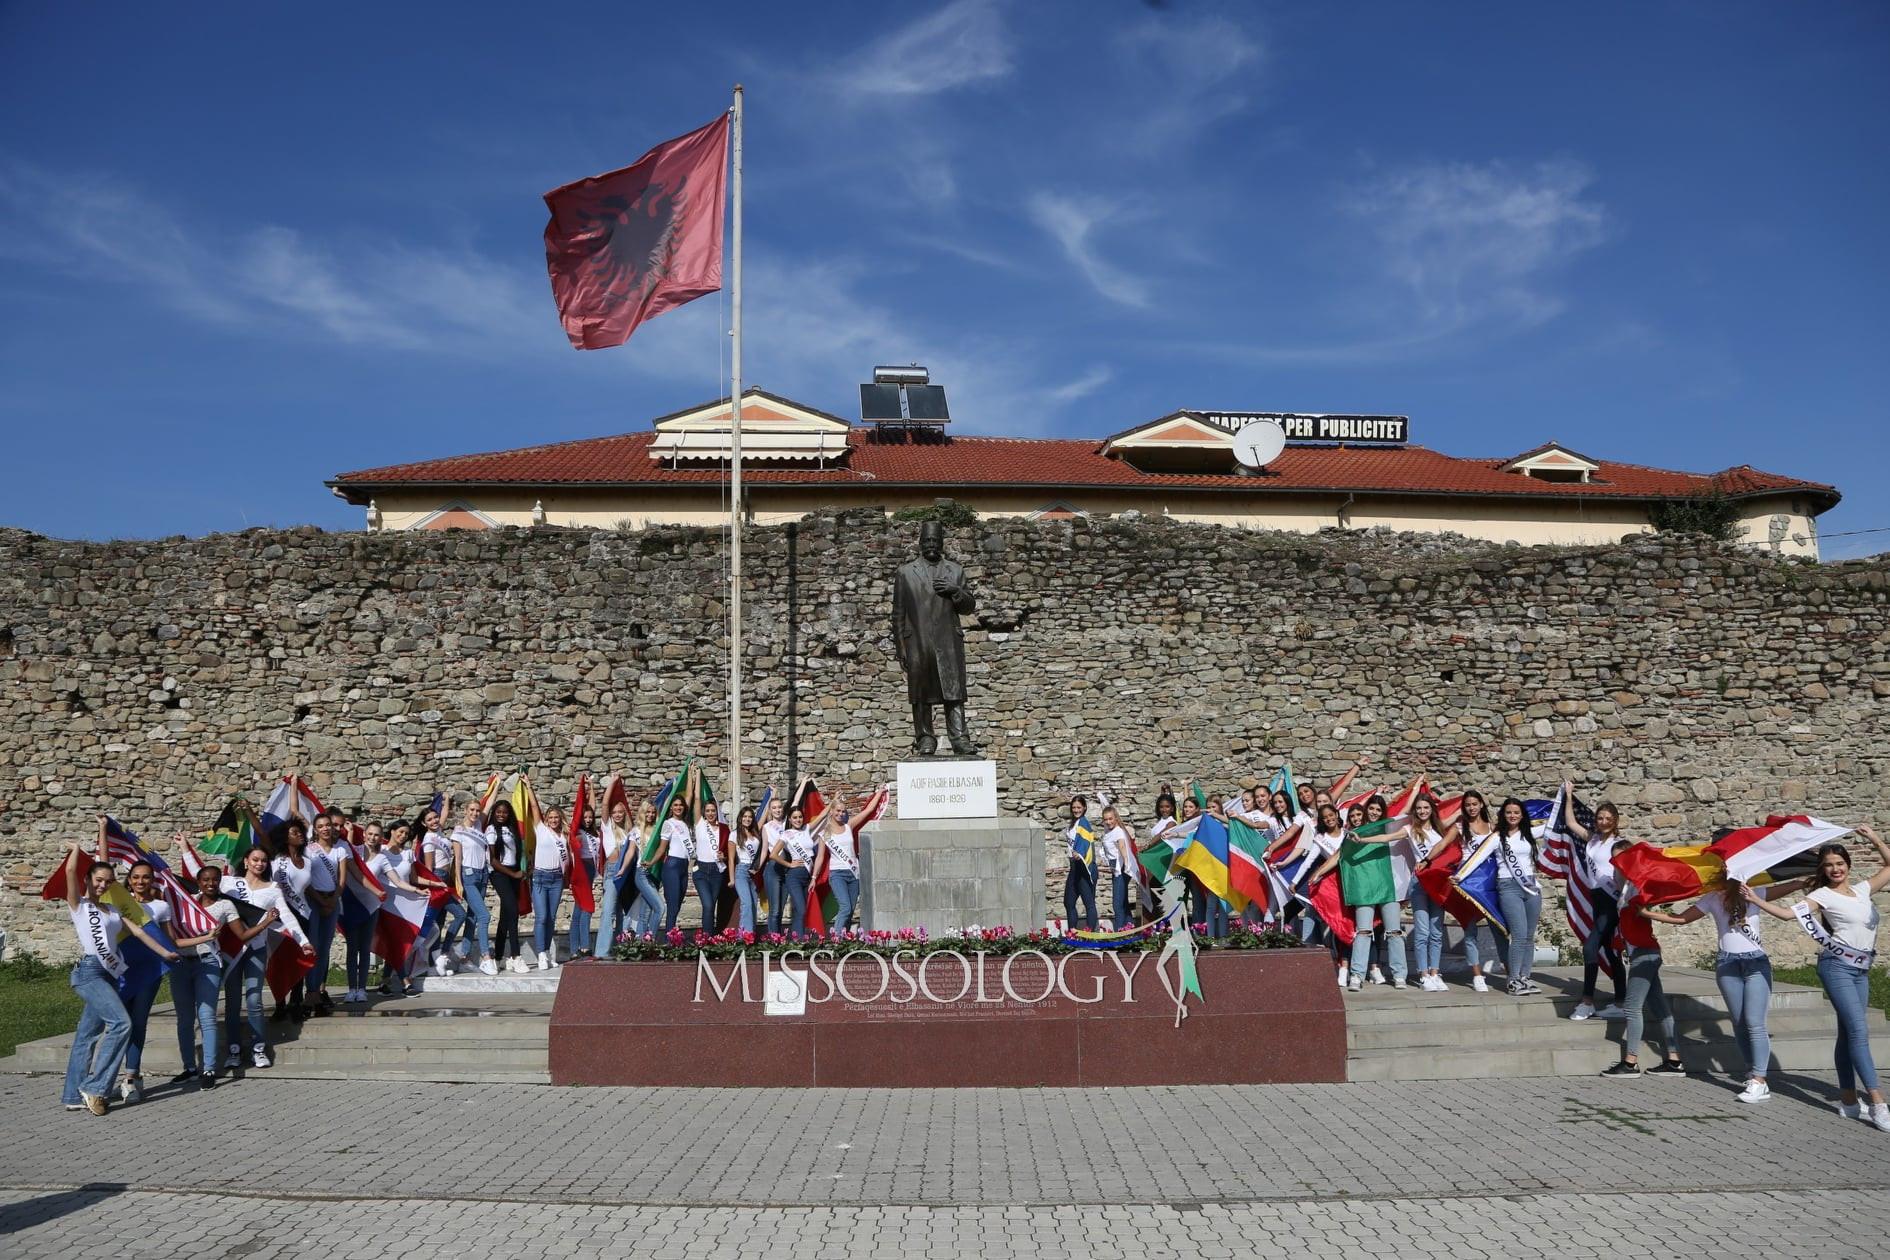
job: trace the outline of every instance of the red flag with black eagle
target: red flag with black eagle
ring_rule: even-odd
[[[708,125],[655,147],[629,167],[567,184],[544,195],[551,214],[545,233],[548,272],[562,322],[574,349],[597,349],[622,345],[643,321],[722,288],[723,229],[730,117],[726,113]]]

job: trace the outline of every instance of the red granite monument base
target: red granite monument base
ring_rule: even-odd
[[[1346,1029],[1343,1003],[1324,949],[1201,952],[1197,961],[1204,999],[1189,997],[1178,1027],[1173,992],[1159,974],[1156,955],[932,955],[922,969],[911,955],[887,964],[855,954],[836,975],[832,954],[816,955],[811,976],[806,955],[789,953],[788,965],[799,977],[784,989],[778,950],[767,957],[768,982],[785,1003],[768,1003],[759,949],[737,963],[578,961],[565,966],[552,1015],[549,1054],[553,1083],[593,1085],[987,1087],[1335,1082],[1346,1079]]]

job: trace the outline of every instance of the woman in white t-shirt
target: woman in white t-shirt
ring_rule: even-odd
[[[719,926],[718,906],[726,868],[723,859],[723,849],[726,830],[720,823],[718,808],[714,802],[705,802],[701,807],[701,814],[692,831],[693,884],[700,907],[699,936],[715,935]]]
[[[693,831],[687,819],[687,801],[679,794],[669,801],[668,816],[662,824],[659,850],[662,854],[661,880],[665,907],[663,930],[665,934],[675,930],[686,893],[690,855],[693,847]]]
[[[217,1000],[222,990],[225,960],[218,938],[226,929],[242,944],[268,929],[266,924],[245,927],[233,902],[221,893],[223,867],[206,863],[197,870],[195,901],[211,921],[211,930],[200,935],[177,935],[174,940],[182,956],[170,972],[182,1070],[172,1081],[178,1085],[194,1079],[202,1089],[216,1088],[219,1059],[219,1027],[216,1015]],[[179,832],[179,842],[188,838]]]
[[[804,812],[799,808],[790,809],[780,843],[781,863],[786,869],[783,884],[785,895],[791,907],[787,934],[794,939],[801,939],[805,935],[806,912],[817,846],[806,824]]]
[[[561,809],[553,807],[544,811],[534,831],[531,879],[531,908],[534,919],[533,930],[539,970],[550,970],[556,967],[556,920],[567,878],[566,872],[570,865],[570,843],[565,833],[565,815]]]
[[[1409,890],[1413,919],[1412,953],[1417,976],[1417,987],[1422,991],[1441,992],[1447,989],[1441,977],[1441,961],[1444,937],[1444,912],[1415,876],[1446,843],[1438,827],[1437,801],[1428,793],[1422,793],[1411,802],[1409,819],[1400,828],[1386,833],[1386,840],[1408,839],[1413,857],[1413,876]]]
[[[256,933],[243,953],[229,964],[225,972],[224,1067],[233,1069],[241,1065],[244,1048],[240,1022],[246,1017],[250,1031],[249,1047],[254,1068],[270,1067],[265,1035],[261,998],[269,943],[263,933]],[[257,847],[244,853],[240,874],[222,878],[221,891],[239,907],[252,907],[244,922],[266,928],[279,924],[295,924],[292,934],[308,939],[300,918],[293,911],[286,889],[271,877],[271,863],[266,853]],[[299,826],[299,822],[291,822],[291,830]]]
[[[1131,903],[1135,899],[1134,880],[1135,849],[1132,836],[1115,805],[1108,805],[1103,808],[1101,818],[1103,830],[1099,843],[1101,860],[1112,876],[1112,917],[1114,930],[1121,931],[1131,926]]]
[[[1797,922],[1824,949],[1817,963],[1818,976],[1839,1020],[1834,1058],[1840,1090],[1840,1115],[1868,1121],[1880,1130],[1890,1133],[1890,1109],[1879,1086],[1870,1044],[1869,983],[1880,917],[1870,898],[1890,883],[1890,848],[1869,825],[1855,828],[1875,848],[1882,866],[1870,880],[1852,883],[1850,854],[1844,846],[1829,843],[1818,850],[1816,874],[1807,897],[1788,910],[1748,889],[1747,900],[1774,917]],[[1859,1082],[1867,1093],[1867,1101],[1859,1099]]]
[[[365,1004],[373,958],[373,945],[384,887],[376,870],[388,867],[383,859],[385,838],[381,824],[372,821],[361,829],[366,853],[358,853],[352,843],[343,838],[327,856],[311,850],[311,865],[320,871],[330,855],[336,860],[338,925],[344,940],[345,1004]]]
[[[764,899],[768,902],[767,933],[778,936],[783,930],[783,919],[787,903],[785,888],[787,868],[784,859],[783,837],[787,829],[785,800],[776,795],[770,802],[761,826],[764,857],[762,877]]]
[[[612,774],[606,784],[603,797],[609,804],[598,830],[597,869],[600,874],[599,886],[601,890],[595,926],[596,938],[595,949],[607,955],[622,929],[625,910],[635,897],[634,886],[629,882],[626,850],[630,818],[628,802],[618,793],[619,775]]]
[[[1759,1103],[1769,1098],[1767,1071],[1771,1057],[1767,1018],[1773,983],[1771,962],[1761,940],[1758,921],[1750,911],[1745,885],[1734,884],[1704,896],[1678,915],[1647,907],[1640,909],[1645,918],[1674,925],[1685,925],[1709,916],[1714,920],[1717,936],[1716,979],[1732,1020],[1736,1039],[1749,1064],[1745,1090],[1738,1096],[1740,1102]],[[1797,891],[1805,881],[1797,880],[1752,890],[1759,900],[1771,900]]]
[[[463,811],[461,824],[451,833],[452,859],[446,873],[450,872],[453,890],[463,903],[470,922],[479,970],[487,976],[496,975],[498,968],[492,954],[490,935],[491,917],[486,898],[490,880],[489,847],[486,830],[482,827],[479,805],[470,801]]]
[[[123,1073],[118,1083],[117,1098],[128,1105],[142,1100],[143,1081],[140,1069],[149,1019],[166,968],[135,938],[124,943],[121,952],[128,964],[126,974],[116,982],[132,1026],[123,1061]],[[147,917],[146,931],[176,949],[171,928],[172,909],[159,893],[154,865],[141,859],[130,864],[125,877],[126,888],[143,908]]]
[[[525,850],[518,819],[509,801],[501,799],[494,803],[485,833],[488,861],[499,911],[497,928],[493,935],[492,946],[501,966],[510,971],[523,972],[527,970],[521,955],[521,943],[518,925],[523,887]]]
[[[101,1116],[107,1113],[107,1094],[117,1076],[132,1024],[114,983],[127,969],[119,947],[120,935],[127,931],[160,957],[173,961],[179,956],[166,943],[124,920],[108,899],[116,876],[109,863],[92,860],[76,842],[70,848],[65,863],[65,893],[80,952],[69,982],[84,1004],[69,1054],[62,1099],[67,1110],[87,1110]],[[107,816],[99,815],[99,847],[104,849]]]
[[[755,809],[750,805],[739,810],[734,829],[728,837],[725,858],[729,862],[732,873],[732,884],[738,907],[737,930],[745,936],[756,932],[758,907],[755,879],[764,848],[761,832],[757,826]]]
[[[1507,992],[1513,996],[1530,996],[1542,991],[1531,979],[1537,931],[1543,899],[1536,866],[1538,849],[1523,801],[1507,797],[1498,811],[1495,830],[1496,898],[1507,928]]]

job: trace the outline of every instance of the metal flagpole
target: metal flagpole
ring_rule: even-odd
[[[741,788],[742,538],[742,480],[741,451],[742,387],[742,253],[743,87],[737,83],[733,91],[732,122],[732,238],[731,308],[732,312],[731,381],[731,513],[729,611],[730,615],[729,718],[730,724],[730,756],[728,808],[739,808]]]

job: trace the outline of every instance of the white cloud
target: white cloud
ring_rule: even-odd
[[[1172,16],[1142,21],[1117,37],[1117,49],[1135,86],[1133,118],[1114,132],[1117,143],[1143,153],[1156,153],[1181,143],[1219,119],[1244,111],[1251,101],[1238,78],[1255,70],[1263,55],[1262,45],[1244,29],[1224,17],[1189,18]]]
[[[1098,367],[1090,370],[1080,377],[1047,391],[1048,397],[1055,402],[1064,403],[1075,401],[1088,396],[1110,382],[1115,374],[1108,367]]]
[[[213,227],[187,228],[168,208],[124,184],[100,177],[8,165],[0,170],[0,247],[16,258],[115,288],[142,292],[164,306],[206,322],[260,332],[319,333],[339,342],[478,354],[557,345],[555,312],[541,279],[472,252],[378,240],[344,248],[316,246],[290,227],[269,223],[222,242]]]
[[[875,41],[853,55],[836,77],[837,85],[849,95],[896,97],[927,96],[1009,76],[1013,68],[1013,42],[994,0],[958,0]]]
[[[1608,220],[1600,203],[1583,198],[1593,178],[1583,165],[1569,161],[1548,161],[1518,172],[1502,164],[1437,164],[1414,167],[1384,175],[1355,192],[1347,208],[1376,238],[1386,275],[1406,291],[1408,317],[1418,333],[1436,337],[1499,319],[1509,326],[1533,326],[1556,316],[1565,305],[1550,283],[1552,275],[1570,259],[1604,240]]]
[[[1098,228],[1135,217],[1117,204],[1096,199],[1041,192],[1031,195],[1026,207],[1031,219],[1059,245],[1066,257],[1101,296],[1130,307],[1146,307],[1150,301],[1147,284],[1100,257],[1092,240]]]

